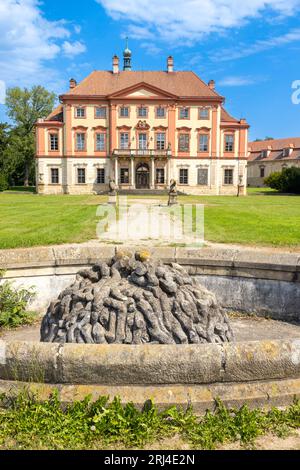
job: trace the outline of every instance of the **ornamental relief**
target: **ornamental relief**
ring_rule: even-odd
[[[150,125],[145,121],[147,120],[139,120],[136,126],[136,129],[139,130],[148,130],[150,129]]]

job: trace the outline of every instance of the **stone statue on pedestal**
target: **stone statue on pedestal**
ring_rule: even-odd
[[[111,204],[116,204],[117,200],[117,194],[115,181],[114,179],[110,179],[109,184],[109,196],[108,203]]]
[[[169,206],[170,206],[178,204],[177,198],[178,196],[177,188],[177,184],[176,180],[172,179],[170,182],[169,196],[168,205]]]

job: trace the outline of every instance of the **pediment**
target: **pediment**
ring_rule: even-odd
[[[109,98],[129,98],[140,99],[138,98],[147,99],[176,99],[177,96],[158,88],[143,82],[124,89],[114,93],[109,96]]]

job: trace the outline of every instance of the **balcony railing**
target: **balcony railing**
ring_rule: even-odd
[[[173,152],[169,149],[160,150],[156,149],[135,149],[129,148],[127,149],[114,149],[113,154],[113,156],[119,156],[138,157],[142,156],[149,157],[171,157],[172,153]]]

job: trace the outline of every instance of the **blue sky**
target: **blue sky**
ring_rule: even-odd
[[[176,70],[193,70],[205,81],[215,79],[218,93],[226,97],[226,109],[238,118],[246,117],[251,126],[250,138],[281,137],[300,136],[299,122],[300,106],[292,103],[292,83],[300,78],[300,0],[154,0],[150,2],[138,0],[0,0],[0,102],[3,101],[4,86],[31,86],[38,83],[59,94],[68,89],[68,79],[73,77],[80,81],[93,70],[111,70],[111,57],[116,53],[121,56],[124,45],[124,36],[129,35],[129,44],[133,54],[133,69],[138,70],[165,70],[167,55],[173,54]],[[6,120],[4,104],[0,108],[0,120]]]

